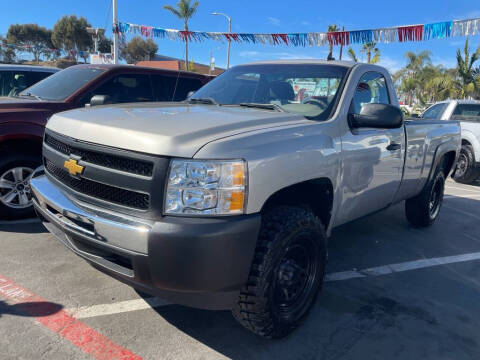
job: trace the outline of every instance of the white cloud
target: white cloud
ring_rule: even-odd
[[[311,22],[304,20],[300,22],[301,25],[306,26],[311,26],[312,24]]]
[[[386,56],[382,55],[378,64],[379,65],[384,67],[392,73],[396,72],[397,71],[401,68],[403,67],[403,61],[400,61],[396,59]]]
[[[280,26],[281,24],[281,20],[277,18],[273,17],[269,17],[267,18],[269,22],[269,23],[275,26]]]
[[[272,57],[283,60],[296,59],[314,59],[315,57],[305,54],[301,54],[293,52],[277,52],[275,53],[271,53]]]
[[[255,58],[262,54],[258,51],[241,51],[239,54],[240,57],[249,58]]]

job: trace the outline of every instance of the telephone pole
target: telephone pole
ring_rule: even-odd
[[[117,0],[112,0],[113,2],[113,25],[114,29],[113,40],[113,54],[114,64],[118,64],[119,52],[119,47],[118,28],[117,7]]]

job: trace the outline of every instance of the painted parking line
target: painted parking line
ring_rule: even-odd
[[[473,192],[474,193],[480,194],[480,190],[475,188],[467,188],[455,187],[450,185],[446,187],[447,191],[449,189],[461,191]]]
[[[140,310],[164,306],[171,304],[161,298],[150,298],[130,300],[114,303],[80,307],[75,309],[69,309],[65,311],[79,319],[90,318],[104,315],[108,315]]]
[[[372,276],[379,276],[402,272],[450,264],[459,263],[470,261],[480,260],[480,252],[472,253],[443,257],[423,259],[369,268],[362,270],[355,270],[331,273],[326,275],[325,281],[329,282],[349,280],[355,278],[364,278]],[[161,299],[152,297],[152,298],[129,300],[116,303],[104,304],[89,306],[66,310],[66,312],[72,314],[78,319],[95,317],[115,314],[160,307],[170,305],[170,303]]]
[[[326,275],[325,281],[341,281],[356,278],[363,278],[371,276],[376,276],[387,275],[395,273],[420,269],[443,265],[465,262],[470,261],[480,260],[480,252],[472,253],[443,257],[430,258],[398,263],[358,270],[347,271],[332,273]]]
[[[13,303],[17,305],[18,310],[33,317],[38,323],[55,332],[86,353],[91,355],[98,360],[141,360],[141,357],[126,349],[116,344],[101,334],[86,325],[64,311],[59,305],[48,302],[30,291],[17,284],[11,280],[0,275],[0,295]]]

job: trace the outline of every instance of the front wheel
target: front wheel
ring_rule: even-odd
[[[1,154],[0,165],[0,218],[7,219],[17,219],[34,216],[30,186],[29,181],[34,169],[40,165],[40,160],[35,156],[24,154]]]
[[[277,338],[285,336],[296,328],[313,305],[316,296],[322,285],[325,271],[326,259],[326,235],[322,224],[312,211],[306,208],[281,206],[268,212],[262,217],[262,225],[252,265],[247,283],[240,292],[239,299],[233,311],[234,316],[244,327],[258,335],[267,338]]]
[[[413,198],[406,200],[405,207],[407,220],[415,227],[426,227],[432,225],[438,216],[443,202],[445,182],[445,176],[441,167],[438,167],[433,177],[425,187],[420,194]]]
[[[475,181],[478,177],[480,172],[476,167],[474,151],[472,145],[462,145],[455,172],[454,171],[453,178],[454,180],[460,183],[469,184]]]

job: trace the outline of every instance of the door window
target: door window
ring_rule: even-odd
[[[425,111],[422,117],[424,119],[440,119],[444,111],[447,107],[449,103],[440,103],[442,104],[437,104],[432,106]]]
[[[366,72],[359,81],[352,100],[351,109],[352,113],[360,114],[363,106],[368,103],[390,104],[390,100],[385,77],[381,74],[376,72]]]
[[[149,75],[144,74],[121,74],[123,75],[118,75],[108,80],[93,91],[88,94],[85,103],[88,103],[93,95],[107,95],[110,102],[115,103],[139,102],[154,101]]]

